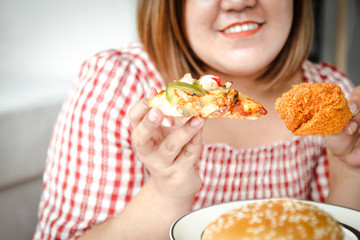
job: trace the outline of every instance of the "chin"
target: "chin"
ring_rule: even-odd
[[[228,68],[220,70],[221,73],[226,75],[235,77],[236,78],[247,78],[252,79],[256,78],[263,69],[264,68],[251,67],[237,66],[238,67]]]
[[[216,75],[221,75],[225,74],[230,76],[241,77],[255,77],[260,73],[265,70],[269,63],[267,62],[260,62],[256,60],[252,59],[247,60],[241,59],[235,58],[237,59],[228,60],[223,62],[219,62],[212,67],[216,72],[221,73]]]

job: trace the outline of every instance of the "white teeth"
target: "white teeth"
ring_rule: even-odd
[[[259,25],[255,23],[246,23],[248,24],[236,25],[231,27],[224,30],[225,33],[237,33],[247,31],[253,30],[259,27]]]

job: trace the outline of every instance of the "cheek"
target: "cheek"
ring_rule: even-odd
[[[278,1],[277,4],[273,4],[274,9],[270,10],[273,14],[271,15],[274,20],[276,23],[278,31],[281,31],[282,35],[285,35],[286,39],[290,31],[293,20],[293,1],[285,0],[281,1]],[[280,14],[275,14],[277,13],[282,13]]]
[[[293,20],[293,1],[285,0],[280,1],[276,1],[276,5],[272,0],[268,8],[267,16],[269,16],[269,30],[267,33],[267,39],[268,41],[267,46],[272,45],[271,49],[268,49],[268,54],[273,55],[276,57],[283,47],[288,38],[290,33]]]
[[[216,18],[218,9],[218,0],[187,0],[185,4],[185,23],[186,31],[188,38],[190,42],[197,41],[203,37],[206,32],[212,29],[212,25]]]

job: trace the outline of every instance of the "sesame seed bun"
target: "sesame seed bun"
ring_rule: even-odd
[[[336,240],[344,238],[343,232],[338,222],[331,216],[316,206],[311,204],[289,199],[280,199],[278,200],[269,200],[252,203],[230,211],[222,215],[206,227],[202,235],[201,240],[233,240],[246,239],[250,240],[255,239],[293,239]]]

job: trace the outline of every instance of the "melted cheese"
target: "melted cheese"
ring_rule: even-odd
[[[165,115],[176,117],[183,117],[183,115],[179,113],[179,112],[176,107],[176,106],[171,105],[166,98],[166,93],[165,91],[161,93],[163,94],[158,95],[150,100],[149,102],[149,106],[153,108],[157,108],[161,110]]]

